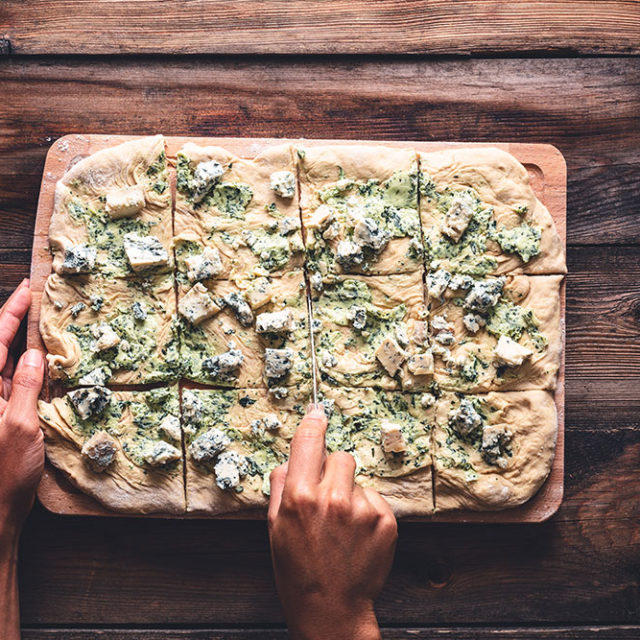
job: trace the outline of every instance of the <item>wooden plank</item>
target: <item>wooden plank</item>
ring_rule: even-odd
[[[499,625],[552,624],[561,619],[567,624],[637,623],[640,612],[640,594],[637,588],[637,562],[640,552],[638,532],[640,505],[637,499],[637,461],[640,454],[640,429],[609,429],[604,414],[594,418],[593,428],[568,430],[565,500],[553,521],[539,525],[473,525],[401,523],[397,553],[391,576],[376,607],[383,625]],[[274,625],[283,624],[272,576],[266,526],[263,522],[103,519],[53,516],[38,506],[29,518],[23,535],[20,562],[23,624],[94,625],[247,625]],[[583,412],[587,414],[595,408],[585,405]]]
[[[637,203],[640,199],[640,155],[640,66],[635,59],[412,61],[388,59],[311,59],[306,62],[275,58],[262,65],[248,60],[206,60],[185,58],[164,60],[100,58],[97,65],[78,59],[9,59],[0,68],[0,89],[13,98],[0,109],[0,215],[4,221],[1,261],[17,265],[29,263],[33,219],[46,150],[54,138],[75,131],[148,133],[158,131],[179,135],[319,137],[483,141],[553,142],[564,154],[568,165],[568,244],[640,244],[640,226],[637,222]],[[9,292],[2,281],[0,291]],[[170,114],[171,131],[166,130]]]
[[[220,0],[193,0],[187,4],[167,1],[141,0],[99,0],[91,2],[72,0],[4,0],[2,17],[4,49],[19,54],[96,54],[183,53],[298,54],[396,54],[400,53],[469,54],[536,52],[569,52],[583,54],[637,54],[640,50],[640,8],[637,2],[602,0],[596,3],[582,0],[508,2],[493,0],[484,2],[435,0],[380,0],[374,3],[363,0],[327,0],[323,2],[308,0],[237,0],[231,3]]]
[[[504,628],[467,628],[463,627],[449,628],[382,628],[382,634],[385,640],[428,640],[440,638],[454,638],[458,640],[481,640],[501,638],[523,640],[616,640],[637,639],[640,634],[640,626],[570,627],[531,628],[514,627]],[[290,637],[285,629],[205,629],[193,630],[175,629],[165,630],[77,629],[22,629],[22,640],[179,640],[183,638],[191,640],[285,640]]]
[[[51,270],[51,256],[48,244],[48,230],[54,202],[55,184],[76,161],[100,150],[131,140],[133,136],[121,135],[69,134],[50,146],[45,163],[35,226],[31,270],[31,285],[33,300],[29,316],[27,346],[47,352],[39,333],[40,302],[45,283]],[[555,455],[549,477],[533,499],[517,508],[496,512],[473,512],[467,511],[434,515],[430,520],[440,522],[541,522],[551,517],[559,508],[563,493],[564,457],[564,365],[562,361],[555,396],[558,419],[557,437]],[[547,207],[554,221],[562,242],[566,245],[566,165],[562,155],[554,146],[541,144],[495,143],[495,146],[511,153],[526,166],[536,195]],[[83,515],[116,515],[80,493],[48,464],[38,489],[38,496],[42,504],[53,513]],[[180,148],[187,142],[224,147],[236,155],[251,157],[269,147],[284,142],[296,144],[294,139],[166,137],[167,157],[174,160]],[[427,152],[465,144],[459,143],[412,141],[389,141],[389,146],[410,147]],[[246,518],[264,518],[262,510],[228,515],[231,519]],[[333,144],[339,141],[306,139],[300,143],[308,147]],[[564,323],[565,289],[561,290],[561,322]],[[346,144],[378,144],[372,141],[342,141]]]

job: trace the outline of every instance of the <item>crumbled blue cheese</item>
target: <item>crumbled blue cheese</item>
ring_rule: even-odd
[[[62,310],[64,308],[64,304],[60,301],[58,300],[54,300],[53,303],[54,308],[58,311]]]
[[[281,220],[279,225],[280,233],[286,236],[301,228],[301,222],[299,216],[289,216],[291,217],[286,217]]]
[[[271,431],[279,429],[282,425],[282,424],[278,417],[276,413],[267,413],[262,419],[262,421],[266,430]]]
[[[192,428],[200,424],[204,414],[204,405],[197,395],[191,390],[185,389],[182,394],[182,413],[184,418]]]
[[[171,462],[181,459],[182,455],[181,450],[170,444],[164,441],[158,441],[144,451],[143,458],[147,464],[154,467],[163,466]]]
[[[104,298],[99,295],[90,295],[91,309],[97,313],[101,310],[104,303]]]
[[[388,244],[390,237],[389,232],[380,228],[376,221],[368,217],[364,217],[357,222],[354,228],[354,242],[363,247],[367,247],[376,252],[381,252]]]
[[[276,379],[281,378],[288,374],[293,365],[294,352],[291,348],[277,349],[266,348],[265,353],[265,373],[268,379]]]
[[[96,472],[100,473],[104,471],[113,464],[117,450],[117,443],[109,434],[104,431],[97,431],[84,443],[81,450],[81,454],[88,463],[91,469]]]
[[[211,296],[206,288],[203,284],[198,282],[179,300],[178,309],[179,313],[195,326],[219,312],[221,308]]]
[[[187,270],[187,278],[193,283],[216,277],[222,272],[223,266],[219,250],[217,248],[205,247],[201,254],[191,256],[185,259],[185,263]]]
[[[231,374],[237,371],[241,366],[245,358],[242,353],[233,342],[229,343],[230,349],[218,355],[210,357],[204,359],[202,363],[203,368],[212,376],[225,375]]]
[[[349,240],[342,240],[337,244],[336,257],[337,262],[345,268],[351,268],[362,263],[364,259],[364,255],[361,246]]]
[[[181,436],[180,421],[178,417],[170,414],[165,416],[158,427],[158,431],[161,436],[172,441],[177,442],[181,441]]]
[[[413,326],[413,334],[412,338],[414,343],[419,346],[426,346],[428,343],[428,326],[426,321],[416,321]]]
[[[314,211],[305,223],[306,228],[311,229],[324,229],[333,220],[334,214],[334,210],[328,205],[322,204]]]
[[[269,280],[264,277],[260,277],[255,280],[252,286],[245,292],[245,296],[251,308],[255,310],[260,308],[272,300],[273,294],[272,286]]]
[[[442,331],[436,334],[434,338],[437,342],[443,345],[448,346],[452,345],[455,341],[454,334],[450,331]]]
[[[224,302],[235,314],[239,322],[246,327],[251,325],[254,320],[254,316],[250,306],[242,293],[232,292],[224,297]]]
[[[190,184],[194,202],[198,203],[201,202],[214,185],[219,181],[225,170],[221,164],[214,160],[202,162],[197,165],[194,171]]]
[[[317,292],[322,292],[324,287],[322,276],[320,273],[315,273],[310,276],[310,284],[312,289]]]
[[[140,301],[135,301],[132,305],[132,313],[134,317],[137,321],[144,321],[147,317],[148,314],[145,303]]]
[[[429,408],[434,405],[436,400],[435,396],[432,393],[426,392],[421,395],[420,399],[420,403],[423,408]]]
[[[104,386],[111,375],[111,371],[105,367],[97,367],[83,376],[78,380],[78,384],[82,386]]]
[[[464,315],[463,319],[463,323],[466,329],[471,333],[477,333],[481,327],[485,326],[486,322],[482,316],[476,314],[470,313]]]
[[[405,323],[399,323],[395,328],[395,332],[394,330],[396,340],[401,347],[405,350],[409,345],[409,340]]]
[[[434,359],[431,351],[425,351],[427,352],[412,355],[408,358],[407,365],[409,372],[415,375],[434,375]]]
[[[449,413],[449,423],[455,431],[463,437],[469,435],[482,425],[482,418],[476,409],[472,401],[467,398],[460,401],[460,406]]]
[[[221,489],[226,490],[234,488],[239,484],[241,478],[247,474],[249,465],[246,457],[234,451],[226,451],[219,456],[214,468],[217,486]]]
[[[198,463],[206,463],[214,460],[216,456],[226,449],[232,440],[221,430],[217,428],[211,428],[200,435],[189,445],[188,452],[192,459]]]
[[[472,311],[483,312],[496,305],[501,296],[505,281],[503,276],[498,278],[489,278],[485,280],[476,280],[464,300],[464,308]]]
[[[133,216],[139,212],[145,205],[145,195],[143,187],[140,184],[109,191],[106,196],[106,211],[111,218],[116,219]]]
[[[290,309],[285,309],[281,311],[260,313],[256,319],[256,333],[273,333],[280,334],[290,332],[293,328],[293,317]]]
[[[494,349],[495,355],[498,361],[509,366],[519,366],[528,358],[533,354],[532,350],[519,344],[509,337],[502,335]]]
[[[338,362],[337,358],[329,351],[326,350],[321,353],[321,363],[324,367],[329,369],[337,366]]]
[[[407,448],[400,424],[387,421],[382,421],[380,425],[381,441],[381,445],[384,452],[389,453],[403,453]]]
[[[455,196],[452,200],[442,227],[442,232],[452,240],[457,243],[466,229],[474,213],[474,202],[472,197],[466,193],[462,193]]]
[[[351,307],[348,313],[348,316],[352,324],[353,328],[359,331],[363,330],[365,328],[367,320],[367,312],[365,307],[355,305]]]
[[[427,275],[427,288],[429,296],[435,298],[441,298],[448,286],[452,276],[449,272],[443,269],[439,269],[436,271]]]
[[[483,427],[481,449],[483,458],[490,464],[494,464],[503,469],[507,467],[508,461],[504,454],[506,449],[510,445],[513,435],[511,431],[500,425],[488,425]]]
[[[79,302],[71,306],[70,311],[71,314],[74,319],[84,310],[86,309],[86,304],[83,302]]]
[[[473,286],[474,282],[473,278],[468,275],[454,275],[451,280],[448,286],[451,290],[456,291],[460,289],[464,290],[468,290]]]
[[[65,256],[60,268],[60,272],[66,274],[72,274],[89,273],[94,269],[97,256],[97,251],[96,247],[85,244],[81,244],[70,247],[65,250]]]
[[[67,393],[67,397],[75,411],[81,419],[86,420],[93,416],[100,415],[111,401],[112,393],[109,389],[99,386],[94,386],[71,391]]]
[[[431,324],[433,331],[453,331],[453,325],[447,321],[447,314],[441,314],[439,315],[435,315],[432,320]]]
[[[150,268],[163,266],[169,264],[169,256],[166,250],[157,238],[153,236],[141,236],[133,232],[124,235],[123,242],[125,253],[132,269],[137,272]]]
[[[322,232],[322,236],[325,240],[329,241],[333,240],[339,236],[342,228],[341,225],[338,221],[334,221]]]
[[[120,336],[116,333],[110,325],[106,323],[100,323],[99,325],[95,325],[92,330],[94,336],[96,340],[93,344],[94,351],[98,352],[115,347],[119,344],[121,340]]]
[[[407,354],[397,343],[394,339],[387,336],[380,344],[375,353],[378,360],[390,376],[394,376],[407,358]]]
[[[289,199],[293,197],[295,193],[296,181],[294,174],[289,171],[276,171],[271,174],[270,179],[270,186],[273,191],[281,197]]]
[[[288,387],[273,387],[269,389],[269,394],[277,400],[282,400],[288,397],[289,391]]]

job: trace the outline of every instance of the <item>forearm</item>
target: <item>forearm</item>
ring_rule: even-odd
[[[17,575],[18,533],[13,530],[4,530],[0,523],[0,638],[8,640],[20,640],[20,625]]]

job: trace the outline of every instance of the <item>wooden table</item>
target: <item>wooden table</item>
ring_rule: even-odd
[[[377,607],[385,638],[581,638],[636,638],[640,636],[640,247],[640,8],[639,2],[481,2],[328,0],[316,3],[194,0],[190,2],[5,0],[0,7],[0,291],[2,301],[28,272],[33,223],[45,152],[53,140],[69,132],[207,135],[551,142],[563,152],[569,164],[565,501],[556,517],[543,525],[468,525],[402,524],[395,566]],[[199,640],[279,639],[287,637],[272,580],[265,524],[258,522],[163,521],[54,517],[37,505],[25,528],[21,549],[21,590],[24,637],[30,640],[142,639],[195,638]]]

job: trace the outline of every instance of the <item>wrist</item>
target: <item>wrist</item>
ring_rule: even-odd
[[[0,509],[0,550],[9,549],[16,545],[19,539],[21,527],[15,520],[10,512],[4,509]]]
[[[363,601],[347,605],[343,603],[315,601],[306,603],[298,609],[288,622],[292,640],[325,640],[329,637],[333,640],[380,640],[381,637],[372,601]]]

